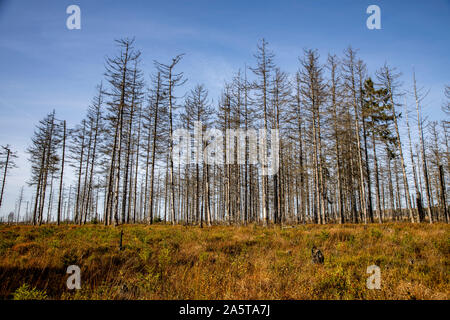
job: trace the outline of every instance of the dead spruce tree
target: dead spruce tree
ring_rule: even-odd
[[[119,55],[113,58],[106,58],[106,70],[105,75],[109,84],[109,89],[105,92],[109,99],[107,103],[109,113],[107,117],[109,137],[111,137],[109,154],[111,155],[109,169],[107,188],[107,194],[105,216],[105,224],[111,224],[114,216],[115,225],[119,224],[119,192],[120,180],[123,163],[122,162],[123,137],[126,123],[126,116],[129,115],[133,93],[133,81],[135,74],[136,64],[140,56],[140,52],[134,49],[134,39],[121,39],[116,41],[120,51]]]
[[[387,93],[389,97],[392,114],[394,122],[394,126],[396,135],[397,149],[399,153],[400,162],[402,171],[403,183],[405,194],[407,208],[411,222],[415,222],[414,218],[411,205],[409,188],[406,171],[406,164],[404,159],[402,146],[400,134],[399,129],[398,120],[399,114],[396,113],[396,109],[397,103],[395,100],[398,95],[397,90],[400,85],[397,80],[402,74],[396,73],[395,69],[385,65],[377,72],[377,77],[379,82],[387,89]]]
[[[314,216],[314,220],[321,224],[326,223],[326,216],[327,214],[324,171],[324,159],[322,149],[322,130],[321,128],[323,120],[322,114],[325,100],[325,91],[326,85],[323,78],[323,68],[318,61],[319,57],[317,52],[313,50],[306,50],[304,56],[301,60],[300,79],[302,85],[301,92],[306,109],[307,108],[310,121],[310,128],[311,135],[310,140],[312,144],[313,170],[313,180],[315,195]]]
[[[422,165],[422,171],[425,184],[427,200],[427,210],[429,222],[431,224],[433,223],[432,212],[432,205],[431,194],[428,169],[426,152],[425,151],[425,147],[423,127],[423,122],[421,114],[420,102],[424,98],[419,91],[416,84],[415,72],[413,72],[413,88],[416,107],[417,114],[418,132],[419,136],[421,157]]]
[[[175,194],[174,175],[173,152],[173,135],[175,116],[175,109],[177,109],[175,92],[177,88],[183,85],[188,80],[183,78],[183,73],[175,73],[174,70],[175,66],[179,63],[183,56],[183,53],[173,58],[170,64],[164,64],[156,62],[157,69],[161,76],[163,90],[167,93],[168,113],[169,135],[169,154],[168,158],[170,171],[169,174],[170,196],[170,200],[171,220],[174,225],[176,222],[175,205]]]
[[[106,224],[171,222],[188,225],[245,224],[280,225],[302,223],[365,223],[395,221],[448,221],[448,192],[446,188],[450,167],[448,121],[425,121],[421,110],[425,96],[416,86],[414,74],[413,93],[417,115],[417,130],[411,125],[405,96],[405,118],[399,113],[400,99],[405,93],[394,68],[383,66],[371,76],[370,70],[350,46],[341,57],[330,54],[322,60],[317,50],[305,50],[299,61],[299,68],[292,74],[281,70],[274,62],[275,56],[264,39],[257,44],[253,68],[237,69],[224,84],[219,97],[215,102],[208,95],[207,83],[184,91],[185,78],[178,68],[183,55],[178,55],[166,64],[154,62],[155,69],[149,83],[149,90],[145,89],[145,76],[141,70],[140,52],[134,48],[134,39],[117,40],[117,54],[106,59],[105,81],[98,88],[85,116],[74,126],[69,127],[52,112],[39,122],[27,151],[32,169],[29,183],[33,189],[33,196],[23,219],[18,216],[24,197],[19,197],[12,221],[29,221],[34,224],[70,222],[78,224],[102,222]],[[191,152],[187,163],[174,162],[174,155],[180,142],[178,128],[190,133]],[[0,204],[5,205],[3,198],[7,175],[12,167],[13,153],[7,145],[0,153],[0,167],[3,174]],[[279,162],[276,171],[268,173],[269,156],[276,156]],[[278,130],[279,146],[276,150],[269,138],[271,130]],[[408,151],[404,153],[401,139],[408,139]],[[266,140],[266,144],[257,145],[257,134]],[[209,146],[214,143],[221,147],[211,153]],[[448,101],[442,107],[444,113],[449,112]],[[411,195],[409,182],[413,178],[414,191]],[[212,154],[220,161],[209,163]],[[444,92],[450,100],[450,90],[447,86]],[[401,130],[405,123],[405,137]]]
[[[27,152],[30,156],[31,168],[31,179],[28,185],[36,185],[36,190],[34,198],[33,221],[33,225],[42,224],[43,220],[43,215],[46,197],[46,192],[49,182],[48,176],[56,175],[58,170],[59,154],[58,152],[61,141],[61,123],[55,117],[55,110],[49,114],[37,125],[33,136],[31,140],[31,145],[27,148]]]
[[[203,228],[204,213],[206,213],[205,217],[208,225],[211,225],[211,213],[209,187],[209,165],[204,160],[203,150],[205,146],[203,139],[206,129],[211,126],[213,120],[212,117],[213,114],[208,97],[208,92],[202,84],[195,86],[189,93],[185,100],[184,109],[181,114],[181,121],[184,122],[184,127],[190,132],[194,132],[194,145],[195,181],[194,203],[195,209],[195,219]],[[201,198],[203,198],[203,204],[199,203]],[[190,171],[186,171],[186,175],[190,175]],[[187,160],[190,161],[190,156]],[[196,141],[198,139],[201,141]]]
[[[12,151],[12,150],[9,144],[5,146],[0,146],[0,171],[1,169],[3,174],[2,179],[0,195],[0,207],[1,207],[3,200],[4,191],[6,183],[6,178],[9,171],[10,170],[17,167],[16,162],[17,157],[18,158],[16,152]]]
[[[274,68],[274,54],[268,48],[268,42],[263,38],[258,45],[256,54],[254,56],[256,60],[256,67],[250,68],[253,72],[256,78],[252,85],[255,102],[260,116],[263,120],[263,128],[267,135],[269,123],[268,113],[269,111],[269,94],[271,75]],[[270,219],[269,202],[269,193],[268,178],[266,169],[262,168],[261,184],[262,190],[262,217],[264,224],[268,224]],[[262,163],[267,164],[267,151],[265,148],[262,153],[263,155]]]

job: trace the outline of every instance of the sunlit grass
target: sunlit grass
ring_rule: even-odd
[[[37,290],[47,299],[449,299],[450,227],[445,224],[421,224],[390,223],[381,225],[302,225],[292,228],[250,226],[242,227],[215,226],[210,228],[158,225],[127,225],[114,228],[97,225],[75,226],[14,226],[0,225],[0,298],[10,299],[28,295],[26,288]],[[71,291],[66,288],[66,268],[74,263],[81,268],[81,290]],[[366,289],[367,266],[377,264],[381,269],[381,290]],[[310,253],[312,244],[321,249],[325,256],[325,263],[319,266],[312,263]],[[123,250],[119,251],[120,230],[124,230]]]

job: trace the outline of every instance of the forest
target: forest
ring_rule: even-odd
[[[220,225],[272,225],[370,223],[401,221],[415,223],[449,222],[447,181],[450,174],[449,120],[428,121],[421,110],[427,91],[418,84],[414,72],[413,87],[404,87],[401,72],[385,63],[376,70],[369,70],[356,49],[349,47],[339,55],[329,54],[323,59],[317,50],[306,49],[298,56],[298,70],[283,71],[277,65],[275,54],[266,40],[260,40],[255,48],[254,60],[237,70],[232,78],[225,81],[220,97],[209,97],[207,84],[191,84],[182,70],[183,53],[163,62],[153,61],[153,70],[143,70],[141,54],[133,37],[116,40],[116,53],[106,58],[104,74],[99,76],[99,85],[82,121],[74,127],[68,127],[65,120],[58,117],[57,110],[51,111],[37,123],[27,151],[32,173],[26,183],[34,191],[30,199],[25,199],[23,188],[16,201],[16,209],[3,222],[38,225],[47,224],[99,224],[110,225],[159,223],[203,226]],[[216,129],[222,132],[229,130],[275,129],[279,131],[278,170],[272,174],[263,174],[260,164],[252,163],[248,138],[223,138],[224,151],[241,142],[244,160],[239,162],[237,150],[223,155],[234,158],[219,164],[174,162],[174,131],[181,128],[191,131],[199,121],[203,124],[201,130]],[[15,171],[17,155],[13,146],[5,145],[0,149],[1,188],[0,207],[9,176]],[[450,113],[450,85],[443,89],[447,101],[441,107],[447,117]],[[269,155],[269,145],[261,145],[259,153]],[[196,142],[204,147],[210,143],[209,137]],[[413,105],[406,105],[407,96],[414,101]]]

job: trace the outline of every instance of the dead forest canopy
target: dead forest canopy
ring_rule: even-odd
[[[369,71],[356,49],[349,47],[339,55],[319,56],[318,50],[304,50],[298,59],[298,69],[288,73],[277,67],[276,56],[265,39],[258,41],[250,66],[236,70],[234,76],[225,83],[220,97],[209,97],[207,84],[191,84],[182,70],[183,53],[164,62],[154,62],[152,70],[143,70],[141,55],[133,38],[116,40],[117,52],[105,59],[105,72],[82,121],[74,127],[68,127],[54,110],[37,123],[27,151],[32,173],[27,183],[33,192],[29,199],[24,199],[23,188],[16,202],[16,210],[7,217],[8,221],[40,225],[44,223],[102,223],[106,225],[161,222],[203,226],[217,224],[379,223],[398,220],[413,222],[448,222],[447,190],[445,185],[450,173],[450,162],[448,144],[448,121],[427,121],[421,110],[425,92],[412,78],[413,87],[405,87],[400,72],[387,64]],[[244,141],[244,162],[226,161],[222,164],[190,163],[182,165],[173,162],[173,132],[178,128],[194,130],[195,121],[202,121],[202,130],[214,128],[224,132],[228,129],[279,129],[279,169],[273,175],[262,175],[260,165],[249,162],[248,140]],[[15,148],[8,145],[1,148],[2,185],[0,203],[9,173],[15,166]],[[446,100],[442,108],[446,116],[450,113],[450,86],[445,86]],[[406,106],[407,95],[414,103]],[[236,160],[238,155],[235,151],[231,156]],[[208,145],[208,138],[200,143]]]

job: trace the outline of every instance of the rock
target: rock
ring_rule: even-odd
[[[129,290],[128,286],[126,284],[122,284],[120,288],[120,293],[123,294],[127,293]]]
[[[312,260],[313,263],[316,264],[323,264],[324,262],[324,256],[321,251],[314,246],[313,246],[311,250]]]

